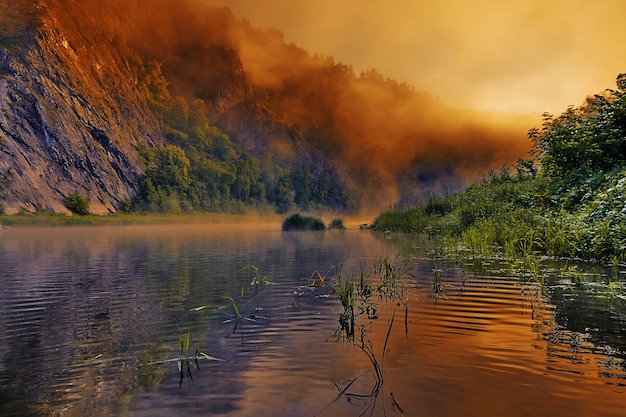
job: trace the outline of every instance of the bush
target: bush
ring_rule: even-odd
[[[64,202],[67,208],[73,213],[79,215],[85,215],[89,214],[89,205],[90,199],[82,197],[79,193],[74,193],[69,195],[65,198]]]
[[[345,230],[346,228],[343,222],[343,219],[339,218],[336,218],[332,220],[328,227],[330,229],[336,229]]]
[[[324,223],[321,219],[309,216],[304,216],[300,214],[296,213],[291,215],[284,220],[282,224],[282,231],[299,230],[311,230],[316,231],[325,230],[326,228]]]

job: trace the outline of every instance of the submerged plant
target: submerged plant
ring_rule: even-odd
[[[324,407],[320,412],[320,414],[341,398],[346,397],[350,402],[361,401],[366,404],[365,409],[361,415],[365,415],[368,411],[372,413],[376,406],[378,398],[384,387],[384,360],[390,335],[393,327],[395,316],[395,310],[389,322],[385,339],[381,350],[380,357],[376,352],[373,343],[368,335],[369,330],[360,325],[360,335],[358,341],[352,340],[348,342],[365,354],[372,366],[372,370],[363,372],[347,382],[342,386],[333,380],[333,382],[338,392],[337,396]],[[351,391],[350,388],[362,377],[370,371],[374,378],[374,383],[370,391],[364,394]],[[402,415],[404,413],[402,409],[392,393],[390,393],[393,400],[393,410],[398,409]]]
[[[442,281],[441,283],[442,274],[442,270],[438,268],[437,264],[435,261],[433,268],[433,290],[435,298],[444,297],[445,297],[444,292],[443,294],[444,288]]]
[[[254,322],[259,317],[254,314],[244,314],[244,311],[251,302],[259,296],[261,295],[260,286],[272,284],[272,282],[268,280],[267,276],[260,277],[259,268],[253,265],[249,265],[240,270],[243,271],[251,269],[254,274],[249,285],[254,287],[254,293],[246,299],[246,294],[245,285],[242,285],[240,292],[239,301],[230,296],[222,296],[231,302],[235,316],[233,319],[227,321],[235,320],[235,324],[232,333],[235,333],[240,322],[243,320]]]
[[[185,335],[178,328],[178,337],[180,353],[178,357],[165,360],[149,362],[147,365],[155,365],[176,362],[180,376],[179,385],[179,389],[182,385],[182,382],[185,376],[190,380],[193,381],[193,376],[192,369],[200,370],[199,360],[222,361],[224,360],[208,355],[201,351],[199,343],[195,345],[195,348],[192,355],[193,339],[191,333],[191,327],[189,326]]]
[[[333,283],[330,287],[333,292],[338,298],[344,310],[339,315],[339,322],[340,332],[345,333],[345,337],[349,340],[354,340],[355,319],[356,319],[354,311],[355,307],[355,296],[353,283],[348,279],[342,279],[340,275],[337,281]]]
[[[323,411],[344,396],[350,401],[361,401],[366,403],[366,409],[362,415],[373,412],[380,393],[384,385],[384,360],[395,319],[396,311],[394,307],[387,326],[387,330],[382,348],[379,354],[369,335],[372,330],[373,322],[378,319],[379,303],[386,302],[388,306],[404,306],[405,320],[405,333],[408,333],[408,301],[404,294],[404,286],[401,279],[409,273],[406,264],[401,264],[399,256],[393,257],[386,256],[373,261],[370,273],[361,272],[358,278],[347,277],[339,273],[337,278],[330,286],[331,290],[337,297],[341,304],[342,308],[338,315],[338,327],[336,334],[341,337],[344,342],[355,347],[367,357],[371,365],[372,369],[357,376],[341,386],[333,381],[338,392],[337,397],[324,407]],[[355,382],[369,372],[373,375],[374,383],[371,390],[365,394],[352,392],[352,388]],[[393,409],[403,412],[394,397]]]

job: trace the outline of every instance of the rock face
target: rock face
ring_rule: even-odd
[[[334,62],[331,57],[314,56],[293,44],[286,44],[279,30],[259,29],[235,17],[228,8],[214,8],[203,0],[0,0],[0,208],[9,213],[42,209],[68,213],[62,200],[74,192],[90,199],[91,213],[112,213],[136,193],[144,170],[137,149],[165,142],[161,125],[149,108],[139,85],[137,68],[150,61],[157,60],[173,95],[205,102],[208,121],[229,135],[239,150],[285,172],[305,167],[315,179],[330,174],[346,185],[352,201],[371,203],[373,212],[393,202],[417,200],[431,190],[450,190],[526,155],[530,147],[525,133],[533,126],[525,120],[450,108],[433,96],[385,78],[372,69],[357,75],[350,66]]]
[[[131,62],[156,60],[162,63],[174,93],[201,98],[207,103],[207,117],[225,131],[250,154],[256,157],[271,154],[274,160],[289,168],[304,164],[313,164],[320,173],[334,166],[302,138],[302,134],[283,122],[269,109],[256,100],[233,39],[237,22],[229,9],[204,8],[194,16],[190,1],[182,1],[186,7],[178,7],[166,0],[154,0],[152,13],[148,12],[140,0],[0,0],[0,29],[0,51],[0,207],[8,214],[24,211],[48,210],[60,213],[69,213],[63,202],[67,194],[78,193],[90,199],[89,212],[100,214],[118,211],[121,201],[128,200],[136,193],[144,168],[139,162],[138,147],[157,145],[165,140],[159,123],[151,112],[138,86],[137,73]]]
[[[62,8],[51,2],[0,0],[0,19],[4,28],[0,34],[0,198],[6,213],[10,214],[23,210],[31,211],[44,209],[59,212],[68,212],[63,203],[65,196],[76,192],[90,199],[90,212],[104,213],[117,211],[121,201],[130,199],[136,191],[143,168],[138,159],[138,146],[154,145],[163,141],[159,124],[151,113],[137,87],[138,82],[128,59],[103,34],[90,29],[90,16],[80,7]]]

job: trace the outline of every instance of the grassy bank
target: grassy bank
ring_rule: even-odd
[[[626,256],[626,73],[617,77],[618,90],[607,90],[601,94],[589,97],[581,107],[569,109],[557,118],[545,113],[542,129],[532,129],[528,134],[534,144],[533,159],[519,161],[513,170],[504,168],[498,173],[493,172],[484,180],[461,193],[431,200],[424,204],[412,207],[394,207],[381,214],[372,225],[374,229],[457,237],[466,246],[478,252],[496,251],[506,254],[521,254],[540,253],[553,256],[620,263]]]
[[[626,251],[626,170],[621,170],[613,173],[598,174],[573,187],[565,188],[557,182],[552,182],[545,178],[529,178],[493,176],[459,194],[431,200],[425,204],[408,208],[395,207],[381,214],[372,225],[374,229],[427,234],[431,236],[456,237],[464,245],[476,252],[498,252],[508,255],[526,255],[530,253],[540,253],[553,256],[591,260],[623,261]]]
[[[157,224],[232,223],[261,222],[278,223],[282,220],[279,216],[271,214],[214,214],[208,213],[186,214],[143,214],[125,213],[105,215],[83,215],[85,216],[54,214],[32,214],[0,215],[0,223],[1,227],[56,226],[105,225],[144,225]]]

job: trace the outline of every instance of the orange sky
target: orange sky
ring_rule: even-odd
[[[626,24],[623,19],[626,14],[626,0],[527,0],[516,2],[506,2],[499,0],[440,0],[436,1],[398,0],[380,1],[366,0],[202,0],[220,6],[229,6],[237,17],[249,19],[254,26],[274,27],[284,32],[286,42],[293,42],[313,53],[330,54],[338,61],[353,65],[356,71],[374,67],[388,77],[413,84],[417,88],[437,95],[450,105],[508,112],[561,113],[569,105],[580,105],[586,96],[615,86],[615,75],[626,70]]]

